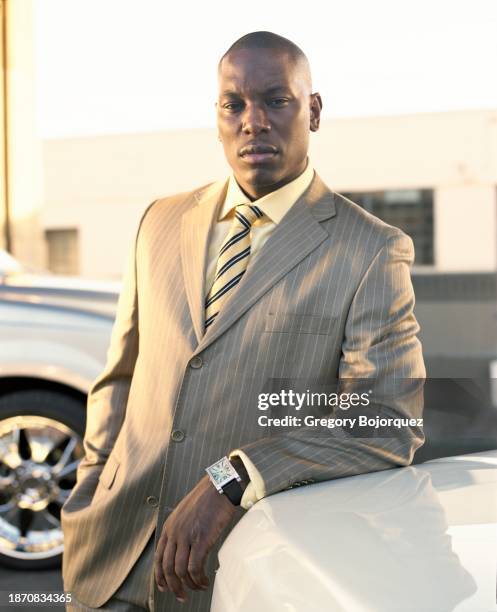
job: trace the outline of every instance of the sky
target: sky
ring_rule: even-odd
[[[306,53],[311,63],[314,90],[320,92],[324,101],[323,118],[390,115],[472,109],[497,108],[497,0],[318,0],[304,2],[293,0],[252,0],[248,2],[137,0],[34,0],[34,39],[37,122],[40,137],[51,138],[206,127],[215,126],[216,70],[218,59],[235,39],[252,30],[271,30],[296,42]]]

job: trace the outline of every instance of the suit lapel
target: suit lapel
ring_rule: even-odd
[[[333,194],[315,174],[310,186],[291,208],[278,225],[255,258],[253,266],[249,265],[236,290],[228,297],[214,323],[202,338],[195,352],[203,350],[234,324],[255,302],[285,275],[329,236],[328,232],[318,222],[332,217],[336,214]]]
[[[218,207],[224,199],[227,186],[227,181],[221,181],[210,186],[204,191],[194,194],[198,204],[183,214],[181,228],[181,260],[186,293],[192,321],[197,340],[200,344],[204,331],[204,292],[207,254],[213,221],[217,213]]]

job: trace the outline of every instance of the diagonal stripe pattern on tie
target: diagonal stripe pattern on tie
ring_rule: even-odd
[[[239,282],[246,270],[251,252],[251,245],[250,230],[255,220],[262,217],[264,213],[255,205],[244,204],[235,207],[235,217],[229,232],[220,249],[213,284],[206,298],[205,305],[205,329],[212,325],[224,302]]]

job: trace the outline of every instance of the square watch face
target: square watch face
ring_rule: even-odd
[[[213,479],[217,486],[221,486],[236,477],[232,466],[227,457],[225,457],[215,463],[208,468],[209,473]]]

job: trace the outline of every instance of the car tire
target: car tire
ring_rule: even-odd
[[[16,391],[0,396],[0,564],[12,568],[26,570],[48,569],[61,566],[62,556],[62,534],[56,524],[60,517],[60,508],[75,483],[76,475],[75,466],[83,454],[82,440],[85,428],[85,405],[83,401],[63,392],[41,389]],[[30,531],[29,525],[38,527]],[[34,539],[30,543],[30,533]]]

